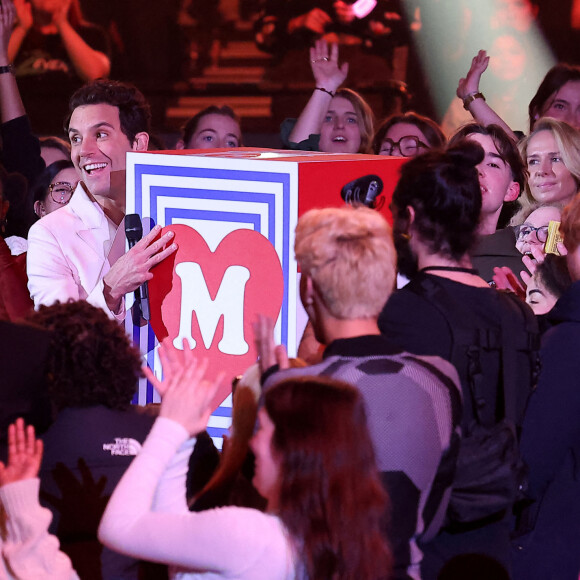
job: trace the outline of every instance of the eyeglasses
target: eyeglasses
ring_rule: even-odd
[[[536,227],[526,224],[519,225],[521,226],[516,226],[515,230],[516,238],[520,240],[529,236],[534,232],[538,242],[543,243],[547,242],[548,232],[549,225],[544,226]]]
[[[49,185],[48,189],[52,199],[54,202],[62,205],[66,205],[70,200],[75,188],[76,188],[76,183],[74,186],[67,182],[57,182]]]
[[[395,142],[389,138],[385,138],[382,143],[380,153],[383,153],[387,155],[393,155],[393,152],[397,149],[399,150],[401,155],[405,157],[411,157],[416,156],[421,148],[427,149],[430,147],[414,136],[404,136],[399,141]]]

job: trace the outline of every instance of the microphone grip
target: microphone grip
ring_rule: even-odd
[[[148,283],[146,280],[142,285],[139,290],[140,294],[140,302],[141,312],[143,319],[150,321],[150,309],[148,287]]]

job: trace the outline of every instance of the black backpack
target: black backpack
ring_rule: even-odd
[[[519,490],[525,485],[525,470],[519,454],[517,428],[521,423],[525,404],[536,382],[539,369],[539,355],[540,337],[536,319],[530,308],[513,294],[496,290],[496,298],[499,302],[500,319],[491,324],[477,316],[450,295],[436,276],[418,276],[407,288],[427,299],[439,310],[448,323],[453,342],[450,361],[457,368],[463,392],[465,411],[471,409],[470,420],[463,422],[463,433],[447,516],[449,525],[468,524],[495,517],[513,507]],[[496,392],[496,400],[489,401],[489,392]]]

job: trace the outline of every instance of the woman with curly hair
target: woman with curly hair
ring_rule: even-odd
[[[228,507],[195,513],[188,512],[185,496],[187,458],[196,435],[205,429],[210,414],[212,397],[219,384],[203,380],[207,363],[198,363],[188,346],[179,352],[166,340],[160,350],[165,378],[162,383],[147,373],[162,395],[160,415],[141,451],[114,492],[101,523],[98,535],[104,544],[122,553],[169,564],[180,578],[299,579],[374,580],[388,578],[391,556],[379,529],[386,500],[377,471],[363,400],[357,389],[336,381],[312,377],[283,381],[264,392],[263,406],[258,412],[257,430],[251,443],[256,459],[254,485],[268,503],[266,513],[246,508]]]
[[[55,421],[43,436],[45,450],[41,474],[42,495],[53,513],[52,533],[58,534],[62,548],[70,557],[80,577],[84,579],[107,577],[137,578],[140,564],[134,559],[121,557],[102,547],[97,538],[97,526],[108,498],[133,457],[139,450],[153,422],[153,418],[131,402],[137,390],[137,381],[141,374],[141,359],[139,351],[132,345],[122,326],[107,317],[103,311],[83,301],[41,307],[28,318],[30,323],[50,331],[51,341],[46,363],[49,398],[56,413]]]

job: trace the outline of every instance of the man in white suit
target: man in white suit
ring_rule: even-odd
[[[125,317],[124,295],[135,290],[151,277],[150,269],[176,250],[176,245],[170,242],[173,234],[169,233],[159,238],[160,227],[156,227],[130,250],[125,254],[123,220],[125,213],[125,198],[124,175],[127,151],[147,151],[150,114],[149,107],[143,95],[133,86],[109,80],[97,80],[86,85],[75,92],[70,101],[70,115],[67,125],[71,148],[71,159],[81,179],[69,204],[38,221],[29,231],[27,265],[30,292],[36,306],[62,301],[84,299],[105,311],[112,318],[121,320]]]

